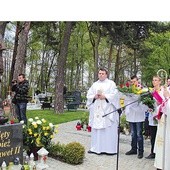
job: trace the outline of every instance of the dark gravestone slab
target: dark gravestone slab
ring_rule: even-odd
[[[1,125],[0,128],[0,167],[4,159],[8,166],[10,161],[12,163],[17,156],[20,160],[21,165],[23,161],[23,133],[22,124],[18,123],[17,124],[5,125]]]
[[[67,109],[69,110],[72,109],[77,110],[77,109],[79,106],[81,102],[81,92],[79,91],[75,91],[67,93],[65,97]]]

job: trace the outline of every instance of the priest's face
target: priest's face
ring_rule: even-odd
[[[107,75],[106,71],[99,70],[98,75],[98,77],[100,81],[104,81],[107,77]]]

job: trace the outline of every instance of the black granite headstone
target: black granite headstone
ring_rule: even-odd
[[[21,165],[23,161],[23,133],[22,124],[18,123],[15,124],[3,125],[0,126],[0,166],[1,166],[4,159],[8,167],[9,163],[9,162],[13,162],[15,158],[19,157]]]

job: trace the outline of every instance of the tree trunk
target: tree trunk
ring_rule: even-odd
[[[4,41],[3,42],[5,30],[7,22],[0,22],[0,75],[2,75],[3,71],[3,65],[2,50],[6,49],[5,48]]]
[[[136,75],[138,71],[137,64],[137,49],[134,49],[134,75]]]
[[[99,58],[98,53],[98,49],[100,41],[101,35],[99,23],[97,21],[97,28],[96,26],[97,35],[96,37],[92,35],[92,30],[91,32],[90,25],[89,27],[87,23],[87,25],[89,33],[90,40],[92,45],[93,51],[94,57],[93,55],[94,59],[94,80],[95,82],[98,78],[98,68],[99,70],[98,66],[98,62]]]
[[[119,82],[119,77],[118,77],[120,70],[120,59],[122,48],[121,46],[118,46],[118,49],[116,57],[115,70],[115,83],[118,84]]]
[[[111,67],[112,59],[113,47],[113,43],[111,43],[109,52],[108,65],[108,76],[109,78]]]
[[[19,35],[18,45],[17,49],[17,53],[15,65],[14,70],[13,78],[16,79],[17,79],[18,75],[22,73],[25,73],[26,59],[25,60],[26,56],[26,49],[27,45],[28,35],[30,28],[30,26],[31,22],[24,22],[22,29]]]
[[[64,103],[63,96],[64,80],[64,73],[67,57],[68,49],[71,33],[72,26],[72,22],[66,22],[64,34],[60,49],[60,55],[58,56],[57,63],[57,74],[56,81],[55,86],[56,84],[55,97],[55,108],[54,108],[56,113],[63,113],[64,111]]]
[[[5,30],[7,23],[8,22],[0,22],[0,115],[3,114],[2,103],[2,93],[1,84],[2,80],[1,82],[1,77],[3,73],[3,63],[2,52],[5,48],[4,42],[3,42]]]
[[[17,51],[18,44],[19,34],[21,30],[21,27],[20,22],[17,22],[16,27],[15,39],[14,46],[13,55],[11,67],[11,73],[9,77],[9,87],[11,82],[12,82],[13,78],[14,71],[16,59]]]

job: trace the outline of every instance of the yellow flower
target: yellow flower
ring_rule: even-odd
[[[45,123],[46,123],[46,120],[45,119],[41,119],[42,122]]]
[[[32,131],[29,131],[29,135],[32,135]]]
[[[36,123],[34,126],[35,129],[38,127]]]
[[[136,90],[136,94],[141,94],[142,93],[142,89],[138,89],[140,90]]]
[[[47,147],[51,142],[52,138],[54,138],[53,133],[57,133],[57,132],[56,128],[59,126],[55,126],[51,123],[50,123],[44,119],[41,119],[41,120],[37,117],[35,118],[30,118],[28,122],[28,124],[23,126],[23,141],[24,145],[29,147],[29,148],[38,146],[39,147],[44,146],[42,147]]]
[[[36,133],[35,132],[34,137],[37,137],[38,134]]]
[[[149,91],[152,91],[154,89],[150,87],[149,86]]]
[[[48,135],[47,131],[45,134],[44,132],[44,136],[48,136]]]
[[[51,128],[48,126],[47,125],[46,130],[49,130]]]
[[[32,131],[29,127],[28,132]]]
[[[41,138],[39,136],[36,140],[36,142],[37,146],[41,146],[42,145],[41,142]]]

